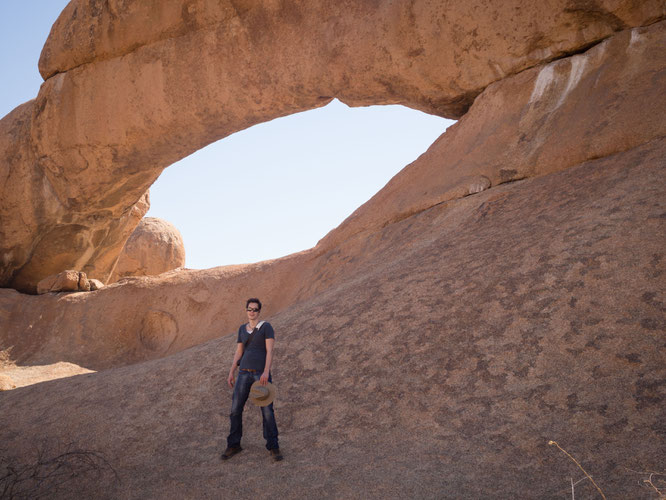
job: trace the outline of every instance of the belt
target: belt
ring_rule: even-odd
[[[240,368],[240,371],[244,371],[254,373],[259,372],[259,370],[253,369],[246,369]]]

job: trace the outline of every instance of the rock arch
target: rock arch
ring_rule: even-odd
[[[659,2],[645,2],[639,9],[631,2],[600,1],[594,7],[558,0],[547,13],[538,4],[515,1],[492,4],[478,0],[459,5],[423,2],[368,2],[197,0],[132,2],[125,0],[72,0],[55,23],[40,60],[40,71],[46,79],[36,99],[18,107],[0,122],[2,220],[0,224],[1,285],[31,292],[40,279],[66,268],[75,268],[106,281],[124,242],[145,212],[144,194],[165,167],[205,145],[253,124],[326,104],[335,96],[349,105],[400,104],[451,118],[460,118],[480,92],[492,82],[535,65],[587,47],[620,29],[648,23],[664,14]]]
[[[459,122],[314,249],[267,262],[137,278],[90,293],[31,296],[0,288],[0,346],[15,346],[16,361],[43,364],[65,359],[101,369],[157,358],[162,359],[79,378],[42,384],[4,395],[0,423],[7,449],[25,450],[47,436],[62,436],[76,427],[86,448],[101,450],[127,474],[120,489],[160,497],[164,476],[180,478],[179,489],[202,497],[237,483],[232,469],[204,468],[201,476],[180,475],[184,458],[201,464],[202,451],[212,457],[210,424],[218,418],[224,353],[233,351],[235,326],[243,320],[242,297],[260,296],[280,338],[280,389],[288,402],[281,414],[292,430],[291,449],[307,458],[293,468],[287,490],[318,467],[333,474],[307,492],[324,495],[337,487],[352,496],[370,485],[405,496],[455,493],[462,497],[524,498],[527,484],[533,497],[550,498],[566,488],[573,464],[545,443],[552,439],[571,450],[610,497],[636,498],[636,473],[664,463],[663,307],[666,123],[658,111],[664,108],[666,21],[651,23],[665,6],[650,2],[618,2],[611,11],[591,2],[550,3],[563,14],[542,13],[528,29],[533,46],[572,37],[571,49],[587,47],[602,25],[611,29],[642,18],[646,26],[623,30],[583,52],[510,75],[487,86]],[[107,63],[139,74],[144,65],[129,62],[149,50],[159,59],[158,43],[205,31],[189,16],[192,34],[150,28],[123,53],[110,41],[138,34],[123,27],[138,15],[139,2],[100,2],[73,2],[56,32],[66,29],[61,49],[71,56],[71,67],[57,63],[38,100],[18,108],[0,124],[3,265],[12,262],[6,249],[30,262],[54,262],[54,247],[43,243],[69,224],[70,257],[102,269],[103,257],[112,260],[112,245],[142,212],[126,194],[142,195],[145,180],[209,132],[211,125],[189,131],[179,128],[187,116],[167,120],[177,107],[165,107],[166,118],[152,127],[113,129],[123,124],[112,105],[106,126],[128,140],[105,162],[88,162],[89,178],[77,161],[104,157],[113,144],[89,142],[58,151],[58,135],[87,138],[86,119],[63,112],[90,109],[81,99],[100,104],[87,81]],[[492,6],[471,3],[467,11],[481,32],[492,32]],[[521,12],[497,17],[498,26],[520,38]],[[233,2],[240,15],[260,15],[251,9],[288,8],[267,0],[259,7]],[[120,491],[117,486],[93,476],[87,486],[92,493]],[[266,467],[253,486],[260,493],[275,485],[274,474]],[[245,119],[267,119],[277,108],[255,105]],[[548,28],[552,18],[587,20],[559,31]],[[397,11],[412,4],[385,6],[367,1],[362,8]],[[475,45],[461,51],[460,60],[473,66]],[[86,16],[94,44],[75,26]],[[112,30],[103,16],[123,16],[132,14]],[[61,132],[48,113],[76,128]],[[180,3],[191,13],[211,1]],[[370,88],[367,102],[391,98]],[[173,415],[154,433],[156,415]],[[149,451],[157,449],[164,458],[157,469]],[[336,447],[342,436],[352,436],[353,446]],[[22,234],[18,222],[40,222]],[[305,87],[274,95],[303,96]],[[77,252],[91,241],[93,256]],[[498,61],[504,56],[487,52],[485,61]],[[187,99],[165,93],[182,106]],[[138,123],[150,115],[127,115]],[[358,20],[373,27],[375,18]]]

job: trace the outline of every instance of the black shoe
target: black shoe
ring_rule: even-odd
[[[221,458],[223,460],[227,460],[234,456],[236,454],[242,451],[242,447],[238,446],[239,447],[227,447],[225,451],[222,453]]]
[[[277,462],[283,460],[283,457],[279,449],[280,448],[270,449],[270,454],[274,461]]]

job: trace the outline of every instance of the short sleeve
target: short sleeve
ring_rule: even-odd
[[[243,326],[242,324],[239,328],[237,336],[237,343],[242,343],[241,334]]]
[[[271,324],[270,323],[266,323],[265,328],[265,339],[274,339],[275,337],[274,330]]]

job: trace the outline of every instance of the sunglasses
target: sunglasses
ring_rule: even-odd
[[[249,312],[258,312],[261,310],[258,308],[247,308],[246,311]]]

